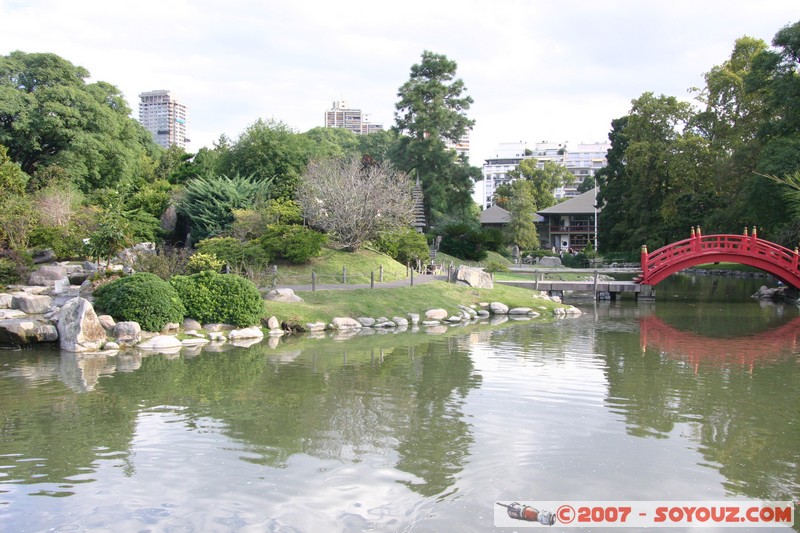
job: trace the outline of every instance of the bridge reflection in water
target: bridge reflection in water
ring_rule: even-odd
[[[782,326],[750,335],[733,338],[725,338],[709,337],[682,330],[668,324],[653,314],[640,318],[640,345],[644,353],[649,347],[673,358],[685,359],[697,373],[700,364],[706,364],[726,366],[733,365],[744,367],[751,371],[756,364],[781,361],[797,353],[800,335],[800,317],[796,317]]]

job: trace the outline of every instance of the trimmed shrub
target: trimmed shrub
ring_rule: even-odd
[[[198,252],[191,256],[186,266],[187,273],[198,273],[207,270],[218,272],[221,270],[225,263],[225,262],[217,258],[215,255]]]
[[[109,314],[117,320],[138,322],[143,330],[156,332],[162,330],[167,323],[175,322],[180,323],[185,315],[185,309],[176,290],[167,282],[152,273],[142,272],[118,279],[97,288],[94,294],[96,307]]]
[[[260,243],[269,255],[296,264],[302,264],[319,255],[323,246],[327,241],[326,235],[306,227],[295,225],[276,224],[268,226],[260,239]]]
[[[228,264],[231,268],[238,272],[248,269],[259,270],[267,267],[272,257],[262,246],[259,241],[253,241],[242,242],[232,237],[217,237],[200,241],[196,246],[197,251],[204,254],[212,255]]]
[[[378,250],[388,255],[400,263],[405,264],[419,260],[427,261],[430,253],[426,236],[418,232],[412,228],[408,227],[400,230],[382,233],[375,242]]]
[[[259,323],[264,311],[264,302],[256,286],[250,281],[240,276],[231,274],[221,274],[208,270],[189,276],[175,276],[170,282],[177,292],[186,310],[186,315],[203,323],[223,323],[241,327],[251,326]]]

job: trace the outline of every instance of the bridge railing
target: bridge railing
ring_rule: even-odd
[[[713,256],[723,253],[760,259],[782,268],[794,274],[800,274],[798,267],[798,252],[790,250],[778,244],[758,238],[754,227],[752,234],[737,235],[732,234],[702,235],[701,230],[692,228],[691,237],[671,244],[661,248],[651,253],[643,246],[641,257],[642,273],[642,279],[646,280],[691,258],[701,257],[705,255]],[[709,261],[713,261],[713,257],[709,257]]]

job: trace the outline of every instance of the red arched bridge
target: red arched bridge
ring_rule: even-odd
[[[766,240],[758,238],[755,226],[750,234],[745,230],[743,235],[726,234],[702,235],[700,228],[692,227],[690,238],[673,243],[648,253],[646,246],[642,246],[641,257],[642,275],[635,280],[641,285],[655,285],[670,275],[690,267],[702,264],[720,262],[729,262],[749,265],[769,273],[790,286],[800,289],[800,271],[798,267],[798,249],[792,250]]]

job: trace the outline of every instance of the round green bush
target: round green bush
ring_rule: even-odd
[[[141,272],[121,278],[99,287],[94,292],[95,307],[107,313],[117,320],[138,322],[144,331],[161,331],[167,323],[180,323],[185,315],[185,309],[176,290],[167,282],[152,273]]]
[[[232,274],[221,274],[211,271],[205,271],[189,276],[174,276],[170,282],[179,295],[188,316],[202,323],[223,323],[241,327],[258,324],[264,312],[263,300],[256,286],[246,278]]]
[[[271,257],[282,259],[294,264],[302,264],[319,255],[322,248],[327,242],[327,235],[303,226],[296,225],[276,224],[268,226],[259,240],[262,246]]]

